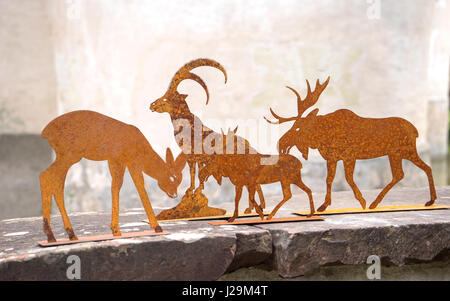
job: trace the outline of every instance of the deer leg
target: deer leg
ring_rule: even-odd
[[[40,182],[42,199],[43,215],[43,230],[47,237],[48,242],[57,242],[51,229],[50,223],[51,203],[53,194],[52,191],[51,170],[51,167],[50,167],[44,171],[40,174]]]
[[[373,209],[377,207],[377,206],[381,201],[387,192],[397,183],[404,177],[404,173],[402,167],[402,159],[401,157],[393,156],[389,156],[390,166],[391,164],[391,169],[393,177],[391,182],[383,189],[377,197],[375,201],[368,207],[371,209]]]
[[[142,173],[143,172],[138,169],[129,167],[129,170],[134,183],[136,187],[142,203],[146,212],[148,219],[149,219],[150,227],[155,229],[155,232],[162,232],[162,228],[159,225],[156,219],[153,209],[151,205],[146,191],[144,185],[144,179]]]
[[[425,206],[429,206],[433,205],[437,197],[431,168],[424,162],[421,159],[418,155],[416,151],[413,156],[412,156],[406,159],[410,160],[413,163],[418,167],[422,169],[426,174],[427,175],[430,189],[430,201],[425,204]]]
[[[242,193],[243,186],[235,186],[235,207],[233,216],[229,219],[228,218],[228,222],[232,222],[238,217],[239,203]]]
[[[307,193],[309,199],[310,209],[310,214],[307,216],[310,217],[315,213],[314,204],[313,200],[312,193],[311,189],[304,184],[300,176],[299,178],[294,184]]]
[[[121,234],[118,223],[119,223],[119,195],[123,182],[123,178],[125,170],[125,166],[115,162],[109,161],[109,168],[112,178],[111,186],[112,200],[112,210],[111,223],[110,227],[113,233],[113,236],[121,236]]]
[[[57,181],[56,188],[54,192],[55,201],[58,207],[62,217],[64,225],[65,230],[68,235],[70,240],[76,240],[78,239],[74,233],[74,232],[69,219],[65,208],[64,199],[64,184],[65,180],[68,170],[73,163],[71,163],[68,161],[60,161],[62,162],[58,169],[57,168],[56,177]]]
[[[256,211],[262,220],[264,219],[264,214],[260,206],[256,203],[255,199],[256,185],[249,185],[248,188],[249,197],[250,201],[253,205]]]
[[[274,216],[282,205],[292,197],[292,194],[290,188],[290,183],[287,183],[283,181],[281,182],[283,194],[283,198],[276,206],[266,219],[269,220],[271,220],[273,216]]]
[[[327,190],[326,194],[325,201],[318,209],[319,213],[325,210],[331,203],[331,191],[332,185],[335,175],[337,162],[335,161],[327,161],[327,179],[326,177]]]
[[[354,182],[353,176],[355,165],[356,160],[350,160],[348,161],[344,161],[343,164],[344,162],[345,177],[348,183],[351,187],[354,193],[355,198],[359,201],[363,209],[367,208],[366,207],[366,202],[357,186]]]

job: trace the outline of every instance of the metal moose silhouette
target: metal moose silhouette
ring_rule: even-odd
[[[190,186],[181,201],[176,207],[162,211],[158,216],[158,219],[169,219],[223,215],[226,210],[208,207],[208,200],[202,192],[203,185],[194,191],[196,182],[196,165],[201,166],[209,162],[210,156],[214,153],[223,153],[227,151],[221,144],[222,134],[215,132],[203,124],[200,119],[191,112],[186,101],[188,95],[184,94],[180,94],[177,90],[178,86],[183,80],[190,79],[195,81],[202,86],[206,93],[206,105],[209,101],[209,92],[207,87],[203,80],[197,75],[191,72],[193,69],[204,66],[212,67],[221,71],[224,75],[226,84],[227,78],[227,73],[221,64],[211,59],[202,58],[204,59],[196,59],[183,65],[174,75],[165,94],[150,104],[150,111],[161,113],[169,113],[174,130],[174,135],[178,145],[187,156],[187,161],[190,171]],[[265,205],[264,198],[260,185],[256,185],[255,189],[258,193],[262,209]],[[246,153],[258,153],[247,143],[242,146]],[[212,141],[208,147],[208,141]],[[251,209],[252,205],[248,207]]]
[[[294,156],[287,154],[277,155],[249,154],[238,154],[236,151],[232,154],[217,154],[209,156],[207,162],[200,167],[199,173],[200,187],[203,187],[203,183],[212,175],[220,185],[222,177],[228,177],[233,185],[235,185],[235,208],[233,216],[227,222],[233,222],[238,216],[239,203],[244,185],[247,189],[249,194],[250,206],[253,205],[262,220],[263,218],[263,213],[255,201],[255,190],[258,185],[280,182],[283,193],[283,198],[275,207],[267,218],[268,221],[273,217],[282,205],[292,197],[290,186],[293,183],[306,192],[308,196],[310,205],[310,217],[314,212],[314,204],[311,190],[302,182],[300,171],[302,167],[301,162]],[[235,146],[240,144],[239,140],[243,139],[243,143],[249,143],[246,140],[235,135],[237,128],[223,135],[224,144]]]
[[[170,197],[174,199],[177,195],[177,189],[182,179],[182,170],[186,163],[186,157],[182,152],[175,161],[171,152],[167,147],[166,162],[155,152],[143,134],[134,126],[119,121],[96,112],[83,110],[70,112],[56,118],[47,125],[42,132],[42,137],[47,139],[56,154],[56,159],[47,169],[40,174],[40,179],[43,207],[43,229],[47,236],[48,242],[57,242],[50,226],[50,216],[52,196],[53,196],[61,214],[65,229],[71,241],[78,240],[73,230],[65,209],[64,200],[64,185],[68,169],[83,158],[96,161],[107,160],[112,179],[111,189],[112,195],[112,218],[110,227],[114,236],[122,236],[118,226],[119,214],[119,192],[122,186],[125,169],[128,169],[135,184],[151,226],[157,232],[163,232],[158,223],[144,187],[143,172],[157,180],[159,187]]]
[[[353,174],[356,160],[376,158],[387,155],[389,159],[393,177],[391,182],[384,188],[370,205],[370,209],[375,209],[388,191],[404,177],[402,166],[402,160],[407,159],[423,170],[428,177],[431,200],[424,205],[431,206],[436,199],[436,195],[431,168],[421,160],[416,149],[416,139],[418,135],[417,129],[407,120],[395,117],[385,118],[363,118],[346,109],[341,109],[325,115],[317,115],[317,108],[310,112],[306,117],[302,117],[303,113],[317,102],[321,94],[328,84],[329,78],[321,85],[318,79],[313,92],[307,79],[306,81],[308,90],[306,97],[302,100],[299,94],[295,89],[288,87],[297,97],[297,116],[287,118],[278,116],[271,108],[270,112],[278,121],[274,122],[266,119],[269,123],[282,123],[294,121],[293,126],[279,139],[278,146],[280,154],[287,154],[292,147],[296,146],[306,160],[308,156],[308,148],[317,149],[327,162],[327,176],[326,180],[327,188],[325,202],[318,208],[319,212],[324,211],[331,203],[331,187],[335,174],[337,161],[342,160],[344,165],[346,179],[353,191],[355,197],[360,203],[365,210],[366,202],[353,179]]]

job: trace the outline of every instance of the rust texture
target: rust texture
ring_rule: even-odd
[[[196,184],[196,173],[197,165],[201,167],[209,162],[212,154],[219,153],[224,153],[226,150],[221,145],[222,134],[217,133],[205,126],[198,117],[191,112],[186,101],[187,94],[180,94],[177,90],[179,84],[184,80],[188,79],[193,80],[202,86],[206,93],[206,105],[209,101],[209,92],[207,87],[203,80],[197,75],[191,72],[193,69],[204,66],[212,67],[221,71],[224,75],[226,84],[227,78],[227,74],[222,65],[215,61],[210,59],[196,59],[181,67],[174,75],[165,94],[151,103],[150,110],[154,112],[169,114],[173,125],[175,138],[183,153],[187,154],[187,160],[190,170],[190,185],[180,203],[176,207],[163,211],[156,217],[160,220],[179,218],[210,216],[223,215],[226,211],[222,209],[209,207],[207,197],[202,193],[203,185],[194,191]],[[247,143],[236,147],[242,149],[244,153],[258,153]],[[258,193],[262,209],[265,207],[264,197],[260,185],[256,185],[255,189]],[[248,213],[256,205],[249,200],[249,208],[245,211]],[[261,207],[256,207],[262,212]]]
[[[424,205],[429,206],[433,204],[436,199],[436,193],[431,168],[420,159],[416,147],[416,139],[418,135],[417,129],[407,120],[395,117],[385,118],[367,118],[361,117],[349,110],[343,109],[324,115],[317,115],[319,109],[312,110],[306,117],[302,117],[303,113],[317,102],[321,94],[328,84],[329,78],[321,85],[318,79],[315,88],[312,92],[309,84],[306,80],[308,89],[306,97],[302,100],[299,94],[295,89],[288,87],[297,96],[297,116],[285,118],[278,116],[271,108],[270,111],[277,121],[273,122],[266,119],[269,123],[281,123],[294,121],[293,126],[278,140],[278,147],[280,154],[287,154],[292,147],[296,146],[304,158],[308,159],[308,148],[317,149],[327,162],[327,176],[326,180],[327,190],[324,203],[319,207],[318,211],[324,211],[331,203],[331,188],[335,175],[336,165],[339,160],[343,161],[346,179],[353,191],[356,199],[360,202],[362,208],[366,208],[366,202],[353,179],[353,174],[356,160],[376,158],[383,156],[388,156],[393,177],[391,182],[384,188],[370,205],[370,209],[375,209],[388,191],[404,177],[402,166],[402,160],[407,159],[423,170],[428,177],[430,193],[430,200]]]
[[[66,212],[64,202],[64,187],[66,175],[70,167],[84,158],[96,161],[107,160],[112,179],[111,189],[112,195],[112,218],[110,226],[114,236],[122,236],[118,226],[119,212],[119,192],[122,186],[124,173],[127,167],[134,182],[151,225],[157,233],[162,231],[156,219],[146,191],[144,187],[143,172],[157,180],[159,187],[170,197],[174,199],[177,195],[177,189],[182,179],[182,170],[186,163],[186,157],[182,152],[175,161],[169,147],[166,153],[166,162],[155,152],[143,134],[134,126],[119,121],[96,112],[83,110],[70,112],[56,118],[47,125],[42,132],[42,137],[47,139],[56,154],[56,159],[47,169],[40,174],[43,211],[43,228],[49,242],[56,241],[50,226],[50,216],[52,196],[54,198],[62,217],[65,229],[70,240],[77,240]]]
[[[254,198],[257,185],[280,182],[283,193],[283,198],[275,207],[266,219],[270,220],[284,203],[290,199],[292,195],[290,187],[292,183],[296,185],[307,193],[310,205],[310,215],[314,214],[314,204],[311,190],[302,182],[300,171],[302,167],[301,162],[293,156],[288,154],[277,155],[251,154],[235,154],[219,154],[211,155],[206,163],[202,165],[199,171],[200,187],[203,187],[203,183],[212,175],[220,185],[222,177],[228,177],[236,190],[234,215],[227,221],[231,223],[238,217],[238,209],[242,191],[245,185],[249,193],[249,198],[251,203],[255,208],[261,219],[264,219],[264,215],[261,209],[256,203]],[[236,141],[241,139],[245,143],[249,143],[244,139],[234,135],[237,130],[222,134],[226,146],[230,144],[239,145]]]

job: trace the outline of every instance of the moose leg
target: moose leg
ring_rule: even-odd
[[[354,193],[355,198],[359,201],[363,209],[367,208],[366,207],[366,202],[357,186],[354,182],[353,176],[355,165],[356,160],[348,160],[350,161],[346,161],[342,162],[344,163],[345,176],[348,183],[351,187]]]
[[[260,208],[263,209],[265,208],[265,201],[263,193],[261,187],[261,185],[256,185],[256,191],[258,194],[259,199],[260,203]],[[249,207],[243,212],[248,214],[251,213],[254,207],[249,198]]]
[[[431,168],[424,162],[421,159],[418,155],[416,151],[413,156],[406,158],[409,160],[414,163],[417,167],[421,168],[427,175],[429,183],[430,191],[430,196],[431,200],[425,204],[425,206],[429,206],[433,205],[437,197],[433,179],[432,172]]]
[[[263,210],[264,209],[266,205],[265,206],[265,201],[261,186],[262,185],[257,185],[256,188],[256,190],[258,194],[260,202],[260,206]]]
[[[307,216],[309,217],[313,215],[314,213],[315,212],[313,199],[311,189],[304,184],[300,177],[299,178],[294,184],[307,193],[309,199],[310,209],[310,214]]]
[[[283,181],[281,182],[283,194],[283,198],[276,206],[266,219],[269,220],[273,219],[272,218],[277,212],[282,205],[292,197],[292,194],[290,188],[290,183],[288,183]]]
[[[377,207],[377,206],[381,201],[387,192],[397,183],[404,177],[404,173],[402,167],[402,158],[398,156],[395,156],[389,155],[389,159],[391,167],[392,174],[393,176],[392,180],[380,193],[377,197],[375,201],[368,207],[371,209],[373,209]]]
[[[112,198],[112,210],[111,223],[110,227],[113,233],[113,236],[121,236],[121,234],[118,223],[119,221],[119,193],[123,183],[123,178],[125,170],[125,166],[121,165],[120,163],[109,161],[109,168],[112,178],[111,188]]]
[[[229,219],[228,218],[228,222],[232,222],[238,217],[239,203],[242,193],[243,186],[235,186],[235,208],[233,216]]]
[[[155,232],[162,232],[162,228],[159,225],[156,219],[153,209],[151,205],[146,191],[144,185],[144,179],[142,173],[143,172],[138,169],[129,167],[129,171],[137,189],[138,193],[140,197],[148,218],[149,219],[150,227],[155,229]]]
[[[248,188],[249,197],[250,201],[253,205],[256,211],[262,220],[264,219],[264,214],[260,206],[256,203],[255,199],[256,185],[249,185]]]
[[[327,190],[326,194],[325,201],[318,209],[319,213],[325,210],[331,203],[331,191],[332,185],[335,175],[337,162],[335,161],[327,161],[327,179],[326,177]]]

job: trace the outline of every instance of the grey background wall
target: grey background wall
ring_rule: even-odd
[[[290,85],[304,94],[306,90],[305,78],[313,81],[331,76],[331,82],[317,104],[322,115],[340,108],[351,109],[360,115],[377,117],[398,116],[411,120],[419,130],[418,149],[425,161],[433,164],[433,171],[438,185],[447,184],[447,152],[450,33],[449,25],[450,5],[448,1],[411,0],[281,1],[164,1],[0,0],[0,219],[41,214],[41,204],[38,174],[52,162],[53,153],[47,142],[40,137],[40,132],[48,122],[60,114],[77,109],[91,109],[138,126],[161,156],[167,146],[178,153],[168,115],[149,112],[149,103],[164,93],[172,75],[185,62],[198,57],[214,58],[224,65],[230,80],[224,85],[222,75],[216,70],[201,68],[194,71],[206,81],[211,93],[211,103],[206,107],[204,91],[197,84],[187,81],[180,85],[179,91],[189,94],[188,102],[192,111],[214,130],[239,125],[239,133],[250,141],[260,152],[275,153],[277,138],[290,127],[285,124],[276,129],[262,121],[270,106],[282,115],[289,115],[295,108],[295,97],[283,86]],[[69,211],[109,210],[110,206],[110,178],[106,163],[83,160],[69,170],[66,185],[66,205]],[[389,182],[391,178],[387,157],[357,162],[354,178],[361,189],[380,188]],[[301,172],[305,181],[316,193],[325,189],[325,162],[314,150]],[[210,179],[205,190],[213,205],[234,199],[234,190],[227,181],[220,188]],[[426,174],[404,160],[405,178],[398,186],[427,186]],[[146,177],[147,190],[155,207],[174,206],[179,200],[170,200],[157,189],[154,179]],[[141,206],[128,172],[121,194],[121,208]],[[333,190],[349,190],[340,163]],[[263,186],[267,198],[281,191],[278,185]],[[272,131],[267,140],[249,131],[253,123],[261,132]],[[184,191],[188,184],[186,167],[185,180],[178,192]]]

